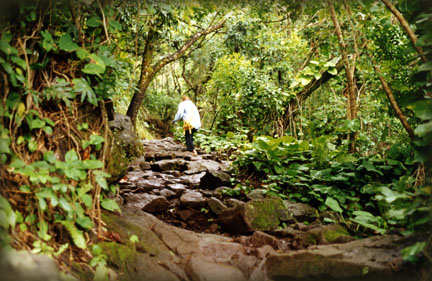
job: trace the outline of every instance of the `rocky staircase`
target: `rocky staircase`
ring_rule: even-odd
[[[107,228],[118,237],[117,241],[101,243],[107,251],[110,264],[118,268],[125,280],[327,280],[413,280],[414,270],[402,262],[399,250],[412,243],[411,238],[394,235],[375,236],[356,240],[342,224],[323,224],[323,218],[332,214],[320,214],[310,206],[268,197],[260,190],[252,192],[241,200],[227,196],[231,187],[230,163],[218,160],[216,155],[203,153],[196,157],[170,138],[160,140],[143,140],[145,155],[130,166],[128,173],[120,182],[120,195],[118,199],[123,211],[118,215],[106,214]],[[139,242],[130,242],[131,235],[136,235]]]

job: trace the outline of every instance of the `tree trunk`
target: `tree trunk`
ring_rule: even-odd
[[[384,78],[381,74],[380,70],[376,63],[371,54],[369,54],[369,56],[372,62],[374,69],[377,74],[385,92],[389,100],[391,105],[394,110],[396,115],[409,135],[411,139],[415,140],[415,135],[413,130],[409,123],[407,121],[405,116],[398,105],[398,104],[389,86]]]
[[[423,62],[427,62],[428,61],[425,55],[424,55],[422,47],[418,46],[416,46],[417,38],[417,37],[410,27],[408,23],[403,16],[392,4],[389,0],[381,0],[388,8],[398,20],[408,35],[413,44],[415,48],[419,54]]]
[[[353,76],[353,72],[354,68],[351,69],[346,48],[346,44],[342,35],[342,32],[339,23],[337,19],[335,10],[333,5],[332,0],[327,0],[328,3],[332,20],[335,27],[335,30],[338,38],[339,46],[341,51],[345,69],[347,79],[348,87],[348,106],[349,108],[347,113],[349,120],[353,120],[357,118],[357,114],[356,97],[354,80]],[[355,151],[356,133],[349,134],[349,152],[354,153]]]
[[[146,44],[146,49],[143,56],[142,70],[139,83],[138,85],[138,89],[135,93],[132,99],[128,109],[127,114],[131,119],[135,127],[136,123],[136,118],[140,107],[145,96],[146,91],[150,83],[156,74],[166,65],[182,57],[189,48],[197,41],[202,37],[207,35],[223,27],[226,20],[222,20],[221,22],[195,34],[182,45],[177,51],[166,56],[162,58],[158,61],[152,65],[150,65],[152,57],[153,51],[153,47],[155,42],[152,39],[153,35],[150,36],[150,31]]]
[[[337,75],[332,74],[327,71],[321,74],[321,78],[317,79],[313,78],[300,92],[296,94],[296,98],[293,98],[285,109],[283,120],[283,126],[284,130],[289,127],[290,121],[293,117],[298,112],[297,107],[298,109],[298,103],[301,103],[315,91],[329,80]],[[340,72],[344,65],[343,60],[340,60],[335,67],[338,73]]]
[[[153,56],[154,48],[154,41],[155,31],[153,25],[148,32],[142,61],[140,78],[138,84],[138,89],[133,96],[130,104],[127,111],[126,115],[130,117],[134,126],[135,126],[136,122],[136,118],[139,108],[141,105],[145,95],[145,92],[152,78],[152,70],[150,65]]]

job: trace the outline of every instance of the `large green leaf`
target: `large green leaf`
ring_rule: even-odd
[[[427,62],[421,65],[420,66],[418,69],[419,72],[424,71],[432,71],[432,61],[428,61],[430,62]]]
[[[429,121],[429,122],[422,124],[418,125],[414,130],[414,132],[417,136],[422,137],[426,136],[427,135],[432,133],[432,121]]]
[[[338,202],[334,199],[330,197],[327,197],[326,202],[325,200],[325,205],[327,206],[334,211],[340,213],[343,211],[340,206]]]
[[[79,46],[74,42],[73,42],[72,38],[69,34],[65,34],[61,36],[59,40],[59,48],[62,50],[69,52],[79,49]]]
[[[112,211],[120,211],[120,209],[118,205],[114,200],[110,199],[103,199],[101,202],[101,207],[107,210]]]
[[[423,120],[428,120],[432,119],[432,100],[420,100],[407,106],[407,108],[412,110],[418,118],[422,119]]]

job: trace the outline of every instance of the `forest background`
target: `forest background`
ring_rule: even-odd
[[[116,112],[129,115],[140,138],[156,138],[171,135],[182,141],[182,128],[172,128],[170,124],[181,96],[189,94],[200,110],[204,128],[196,135],[197,144],[204,150],[220,152],[221,157],[231,156],[237,176],[232,195],[241,195],[262,187],[267,193],[316,206],[320,211],[331,210],[339,214],[348,226],[360,235],[397,231],[406,235],[431,229],[431,214],[432,64],[431,60],[432,32],[432,11],[428,1],[305,1],[107,1],[35,1],[5,2],[1,12],[0,66],[2,97],[0,111],[1,236],[3,245],[51,254],[60,258],[72,246],[87,252],[94,257],[92,264],[95,268],[104,264],[98,249],[88,250],[88,233],[104,236],[100,208],[114,211],[120,209],[113,199],[118,189],[113,178],[112,135],[108,127],[111,104]],[[428,240],[415,244],[405,252],[406,259],[413,262],[430,248],[430,234]],[[69,244],[57,234],[60,228],[73,239]]]

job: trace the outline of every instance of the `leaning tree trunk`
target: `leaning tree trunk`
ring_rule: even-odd
[[[142,70],[139,83],[138,85],[138,89],[135,93],[132,99],[128,109],[127,114],[131,119],[134,126],[136,125],[136,118],[140,107],[145,96],[146,91],[150,83],[153,79],[156,74],[166,65],[181,58],[190,47],[197,41],[202,37],[216,31],[224,26],[225,20],[222,20],[221,22],[195,34],[182,45],[177,51],[162,58],[156,62],[152,65],[150,65],[153,52],[144,53]],[[151,37],[147,44],[154,45]]]
[[[373,58],[371,54],[369,54],[370,59],[377,74],[384,90],[391,105],[397,117],[400,121],[407,132],[411,139],[415,140],[415,135],[413,130],[409,123],[407,121],[405,116],[401,110],[389,86],[386,81],[382,75],[378,66],[376,62]]]
[[[335,29],[338,39],[339,46],[341,51],[345,69],[347,79],[348,87],[348,107],[347,114],[348,120],[353,120],[357,118],[357,114],[356,97],[354,80],[353,73],[354,68],[351,68],[349,61],[347,52],[346,48],[346,44],[342,35],[342,32],[338,21],[336,15],[332,0],[328,0],[329,7],[331,16]],[[349,136],[349,152],[354,153],[355,151],[356,134],[352,132]]]

